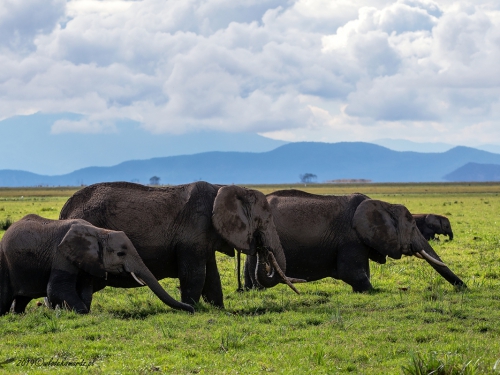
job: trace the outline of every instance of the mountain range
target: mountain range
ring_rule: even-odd
[[[91,166],[112,166],[128,160],[141,160],[159,157],[193,154],[212,151],[230,151],[261,152],[270,151],[288,142],[267,138],[254,133],[245,133],[214,131],[194,131],[182,134],[154,134],[142,128],[139,123],[131,121],[121,121],[102,131],[72,132],[65,132],[55,126],[60,121],[80,121],[82,116],[70,113],[64,114],[42,114],[39,113],[27,116],[16,116],[0,121],[0,170],[5,169],[22,170],[44,175],[60,175]]]
[[[106,181],[129,181],[148,184],[152,176],[158,177],[160,184],[179,184],[201,180],[224,184],[248,184],[295,183],[300,181],[300,176],[307,173],[317,176],[316,182],[345,179],[363,179],[375,182],[433,182],[456,181],[477,181],[485,177],[500,180],[499,173],[471,175],[469,171],[487,164],[486,169],[497,168],[500,164],[500,155],[463,146],[457,146],[445,152],[435,153],[404,152],[391,150],[375,144],[359,142],[322,143],[312,142],[287,143],[268,152],[209,152],[187,155],[162,157],[145,160],[132,160],[108,167],[88,167],[66,174],[55,176],[40,175],[24,171],[8,170],[0,170],[0,186],[73,186],[86,185]],[[466,174],[460,172],[461,168],[465,168]],[[463,167],[472,162],[476,165]]]
[[[385,138],[371,141],[371,143],[386,147],[392,150],[397,151],[408,151],[423,152],[427,153],[432,152],[445,152],[457,146],[457,145],[447,143],[439,142],[415,142],[403,139],[391,139]],[[482,144],[473,147],[476,149],[486,151],[493,153],[500,153],[500,145],[490,144]]]

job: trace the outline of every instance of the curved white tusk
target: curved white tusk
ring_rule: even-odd
[[[418,257],[416,258],[424,259],[421,254],[417,252],[418,253],[414,253],[414,256]]]
[[[273,253],[271,252],[269,252],[269,254],[271,258],[272,263],[274,267],[280,276],[291,289],[298,294],[300,294],[299,292],[289,280],[287,276],[286,277],[276,260]]]
[[[130,273],[133,277],[140,285],[145,286],[146,284],[143,280],[137,277],[134,273],[135,272],[130,272]]]
[[[433,263],[437,265],[447,267],[444,263],[432,257],[423,250],[422,249],[419,253],[428,261]]]

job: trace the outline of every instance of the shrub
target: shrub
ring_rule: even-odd
[[[8,216],[5,220],[6,221],[0,221],[0,229],[5,231],[6,230],[10,227],[13,223],[12,219]]]
[[[455,356],[449,354],[445,356],[445,360],[438,359],[436,352],[431,352],[426,356],[422,356],[419,354],[412,354],[410,364],[402,367],[403,373],[406,375],[427,375],[431,374],[440,375],[475,375],[478,371],[479,360],[474,362],[471,360],[464,363]]]

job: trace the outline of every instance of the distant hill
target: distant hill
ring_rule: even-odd
[[[401,139],[395,139],[385,138],[383,139],[378,139],[371,142],[372,143],[388,148],[395,151],[409,151],[429,153],[430,152],[445,152],[458,145],[436,142],[415,142],[407,140]],[[492,152],[494,151],[486,150]]]
[[[66,120],[79,121],[83,116],[69,113],[55,114],[42,114],[39,113],[27,116],[16,116],[0,121],[2,142],[0,149],[0,169],[22,170],[45,175],[59,175],[69,173],[78,169],[93,166],[111,166],[126,161],[178,155],[187,155],[213,151],[267,152],[288,142],[270,139],[253,133],[234,133],[218,131],[195,131],[184,134],[153,134],[141,128],[139,123],[122,121],[115,124],[113,128],[106,132],[100,133],[52,133],[52,127],[57,121]]]
[[[457,146],[457,145],[439,142],[415,142],[403,139],[395,139],[385,138],[383,139],[378,139],[370,142],[390,149],[396,151],[411,151],[428,153],[431,152],[445,152]],[[490,144],[483,144],[472,147],[479,150],[487,151],[493,153],[500,153],[500,145]]]
[[[470,162],[448,174],[444,176],[444,179],[448,181],[459,182],[466,181],[475,182],[496,181],[500,181],[500,164],[482,164]]]
[[[286,144],[271,151],[258,153],[240,152],[209,152],[192,155],[174,156],[141,160],[132,160],[110,167],[91,167],[80,169],[68,174],[57,176],[44,176],[18,171],[0,170],[0,186],[32,186],[36,185],[65,186],[85,185],[105,181],[131,181],[147,184],[152,176],[159,176],[161,184],[178,184],[202,180],[223,184],[290,183],[299,182],[299,176],[305,173],[315,174],[318,182],[331,180],[364,179],[376,182],[442,182],[447,181],[444,176],[471,162],[483,164],[500,164],[500,155],[461,146],[439,153],[398,152],[374,144],[358,142],[325,143],[302,142]]]

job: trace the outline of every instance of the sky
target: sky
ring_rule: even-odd
[[[345,141],[370,141],[382,138],[404,139],[415,142],[441,142],[471,146],[482,144],[500,144],[500,1],[356,0],[298,0],[294,1],[258,0],[101,0],[0,0],[0,126],[16,126],[3,120],[32,114],[59,115],[50,126],[50,134],[110,134],[119,131],[119,122],[137,122],[144,134],[186,134],[202,131],[237,133],[256,133],[276,140],[336,142]]]

